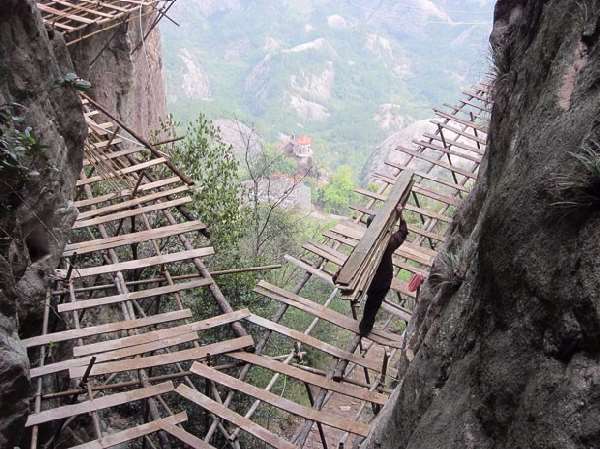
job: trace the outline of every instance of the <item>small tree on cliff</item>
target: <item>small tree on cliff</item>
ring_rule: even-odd
[[[194,201],[191,207],[200,219],[210,225],[211,239],[216,246],[229,248],[237,244],[243,233],[243,227],[245,216],[245,211],[242,202],[242,189],[239,178],[239,165],[236,159],[231,146],[222,141],[217,127],[201,113],[196,120],[187,124],[184,138],[171,144],[170,154],[174,163],[182,168],[195,182],[194,191]],[[174,138],[176,129],[181,126],[170,117],[163,125],[162,131]]]

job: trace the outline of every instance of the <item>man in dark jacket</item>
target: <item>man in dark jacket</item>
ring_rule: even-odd
[[[393,254],[402,244],[406,240],[408,233],[407,224],[400,214],[400,222],[398,231],[393,233],[385,250],[380,263],[376,271],[367,291],[367,298],[364,307],[363,316],[359,325],[360,331],[360,335],[364,337],[369,334],[373,327],[376,315],[383,301],[390,289],[393,277],[393,265],[392,258]],[[370,223],[371,219],[367,222],[367,227]]]

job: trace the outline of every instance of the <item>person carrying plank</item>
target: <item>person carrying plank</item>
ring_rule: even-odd
[[[363,338],[370,333],[374,324],[376,315],[383,301],[390,289],[393,277],[393,263],[392,258],[393,254],[404,242],[408,235],[408,230],[406,221],[402,217],[402,207],[398,206],[396,210],[399,215],[399,228],[396,232],[392,234],[371,282],[367,291],[367,297],[364,307],[363,315],[359,325],[360,334]],[[367,227],[371,224],[372,218],[370,216],[367,222]]]

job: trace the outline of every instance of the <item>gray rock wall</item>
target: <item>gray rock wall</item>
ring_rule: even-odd
[[[17,332],[23,337],[40,332],[47,278],[57,263],[76,212],[71,203],[75,183],[82,164],[82,147],[86,132],[80,103],[75,92],[58,84],[63,75],[72,70],[64,43],[59,36],[49,38],[32,0],[4,0],[0,9],[0,106],[15,102],[20,104],[13,112],[24,119],[18,125],[22,131],[27,127],[31,128],[44,148],[36,158],[27,153],[23,158],[24,169],[18,172],[4,169],[0,173],[0,326],[0,448],[12,448],[23,435],[23,423],[28,410],[29,386],[28,363],[26,351],[20,343]]]
[[[161,119],[166,117],[166,97],[163,73],[159,28],[155,27],[143,43],[139,45],[154,19],[154,15],[145,15],[146,11],[140,17],[137,13],[132,15],[131,20],[105,32],[99,33],[69,47],[77,74],[92,82],[92,94],[94,99],[124,120],[126,124],[141,135],[148,137],[151,130],[158,128]]]
[[[487,449],[496,448],[583,449],[600,448],[600,201],[591,207],[579,206],[567,211],[553,204],[557,201],[581,201],[581,181],[598,194],[599,178],[592,179],[571,154],[583,155],[585,148],[598,148],[600,137],[600,6],[593,0],[501,0],[497,3],[492,41],[495,48],[498,76],[488,151],[478,185],[454,221],[446,251],[455,255],[459,263],[449,265],[439,256],[433,268],[446,283],[436,286],[429,279],[410,328],[401,368],[402,382],[382,413],[375,431],[363,446],[370,448],[419,449]],[[559,179],[575,182],[575,188],[557,189]]]

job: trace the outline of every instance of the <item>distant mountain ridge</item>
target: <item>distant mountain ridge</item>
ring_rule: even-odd
[[[341,164],[350,164],[358,175],[374,149],[388,136],[416,120],[429,117],[431,106],[452,100],[460,88],[478,79],[486,69],[487,36],[490,30],[493,0],[353,0],[286,0],[275,2],[268,0],[187,0],[174,4],[171,16],[182,26],[178,28],[165,22],[162,29],[169,107],[179,118],[190,119],[200,110],[213,118],[237,119],[254,126],[265,141],[274,141],[280,133],[303,133],[313,136],[316,161],[329,169]]]

